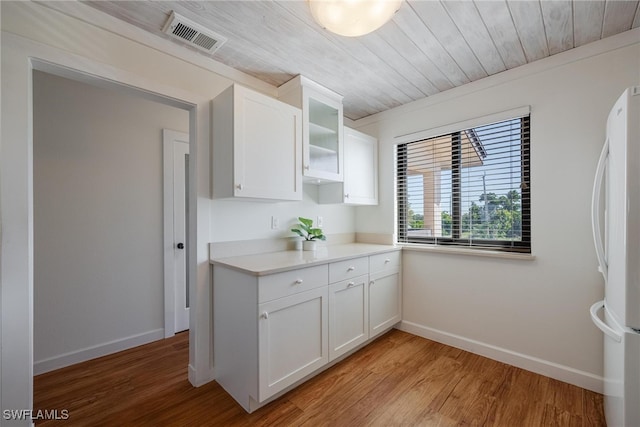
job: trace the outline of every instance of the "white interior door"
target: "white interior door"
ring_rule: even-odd
[[[164,152],[164,199],[165,230],[164,234],[165,250],[165,337],[169,337],[176,333],[189,329],[189,307],[187,234],[188,224],[188,188],[189,138],[187,134],[168,130],[164,130],[163,134]]]

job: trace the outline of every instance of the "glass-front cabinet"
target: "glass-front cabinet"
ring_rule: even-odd
[[[344,177],[343,162],[343,117],[342,96],[321,86],[314,82],[300,75],[279,87],[278,95],[281,100],[302,109],[303,119],[303,151],[302,155],[303,173],[305,181],[320,184],[330,182],[342,182]]]

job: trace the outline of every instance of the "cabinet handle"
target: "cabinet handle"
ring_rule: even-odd
[[[239,184],[235,187],[239,190],[243,190],[243,184]]]
[[[391,260],[387,258],[387,259],[384,260],[385,265],[386,263],[390,263],[391,261]]]
[[[299,285],[303,283],[303,280],[301,279],[297,279],[294,283],[297,285]]]
[[[347,199],[350,197],[348,193],[344,195],[344,198]]]
[[[264,319],[268,319],[268,312],[263,312],[261,316]]]
[[[373,281],[372,279],[369,283],[369,285],[374,285],[375,283],[374,279]]]
[[[309,165],[305,165],[304,168],[304,170],[309,170],[310,168],[310,166]]]
[[[356,270],[355,269],[355,267],[353,266],[349,266],[347,270],[348,272]]]
[[[353,282],[348,282],[347,287],[350,288],[348,287],[352,287],[356,284]]]

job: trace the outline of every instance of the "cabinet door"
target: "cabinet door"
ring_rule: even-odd
[[[363,275],[355,278],[336,283],[329,286],[329,361],[333,360],[343,354],[356,347],[367,340],[369,334],[368,291],[368,275]]]
[[[304,132],[303,141],[303,173],[306,180],[313,182],[331,181],[336,182],[342,182],[344,177],[343,164],[344,147],[343,142],[343,124],[342,103],[307,88],[303,88],[303,110],[304,114],[303,123]]]
[[[259,305],[259,359],[259,401],[261,402],[303,378],[328,362],[328,287],[322,287],[265,303]]]
[[[369,285],[369,336],[371,338],[383,332],[401,320],[401,295],[400,274],[397,270],[396,272],[387,272],[371,275]]]
[[[370,136],[352,129],[345,127],[344,131],[345,147],[345,166],[344,189],[344,203],[362,205],[378,205],[378,175],[377,171],[378,161],[378,143],[376,138]]]
[[[234,151],[233,155],[234,175],[234,197],[258,198],[280,200],[302,200],[302,175],[300,158],[302,146],[301,110],[259,93],[236,85],[234,104]]]

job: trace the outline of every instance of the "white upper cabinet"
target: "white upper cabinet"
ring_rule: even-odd
[[[304,181],[319,184],[329,182],[342,182],[344,177],[343,165],[344,161],[343,134],[343,115],[342,96],[323,87],[312,81],[301,76],[298,76],[279,87],[279,98],[292,105],[302,109],[303,121],[303,150],[302,157]]]
[[[274,200],[302,200],[302,170],[301,163],[302,139],[302,117],[300,109],[255,91],[234,84],[215,98],[212,103],[213,150],[212,157],[212,194],[214,198],[236,198]]]
[[[345,126],[344,131],[344,182],[320,187],[319,192],[319,203],[341,203],[355,205],[378,205],[378,142],[376,138]]]
[[[345,169],[344,192],[344,203],[363,205],[378,205],[378,142],[376,138],[350,128],[345,128],[344,132],[345,136]]]

